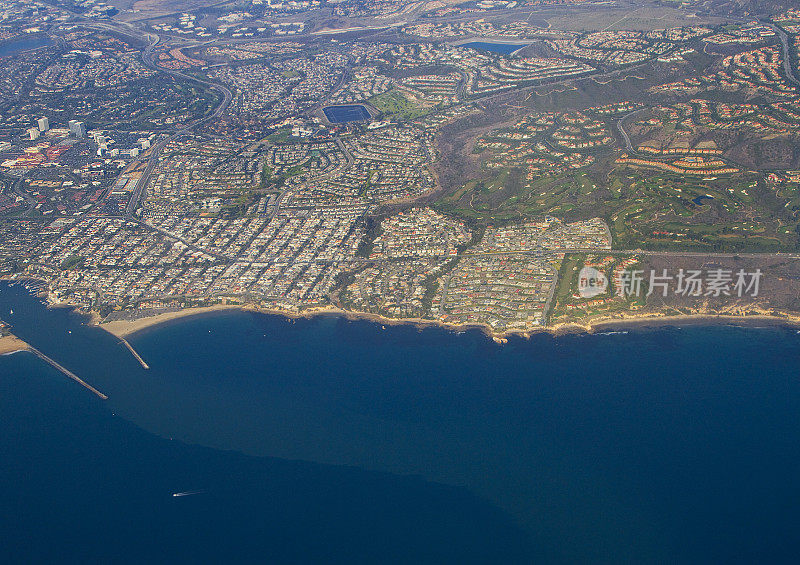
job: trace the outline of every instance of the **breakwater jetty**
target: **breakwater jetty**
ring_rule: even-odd
[[[41,359],[59,371],[63,374],[81,385],[103,400],[108,400],[107,396],[89,384],[84,381],[72,372],[61,365],[57,362],[41,352],[33,346],[28,346],[28,350]]]
[[[121,342],[122,342],[141,365],[145,369],[149,369],[149,366],[138,353],[125,338],[120,338]]]

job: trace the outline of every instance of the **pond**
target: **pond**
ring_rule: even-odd
[[[706,202],[703,201],[709,200],[707,201],[713,200],[715,199],[711,196],[707,195],[700,195],[693,199],[692,198],[692,202],[697,205],[702,205]]]

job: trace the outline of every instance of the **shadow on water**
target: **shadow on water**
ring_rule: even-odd
[[[4,563],[58,562],[65,563],[257,562],[262,563],[440,563],[451,560],[458,563],[517,562],[534,555],[524,534],[500,511],[462,489],[438,485],[415,478],[302,462],[256,457],[190,445],[157,437],[111,414],[104,405],[69,382],[61,380],[28,353],[0,358],[0,483],[0,525],[4,539]],[[192,493],[181,497],[172,496],[177,492]]]
[[[0,290],[0,317],[13,305],[16,332],[110,396],[106,403],[81,396],[81,402],[111,410],[148,431],[189,443],[266,457],[254,458],[145,437],[176,450],[174,478],[206,468],[219,469],[205,482],[216,485],[244,485],[253,492],[279,483],[295,485],[254,497],[252,504],[279,496],[285,505],[311,505],[321,521],[297,513],[292,524],[313,523],[307,544],[330,544],[321,524],[339,511],[342,530],[355,519],[355,530],[392,542],[339,543],[337,553],[398,555],[406,562],[430,554],[430,561],[466,561],[442,548],[482,556],[507,548],[507,562],[528,562],[535,556],[546,562],[734,562],[751,557],[772,563],[791,562],[800,550],[800,518],[791,510],[800,504],[800,381],[797,377],[800,337],[793,330],[716,327],[663,328],[612,335],[514,338],[502,347],[473,331],[457,335],[437,328],[391,327],[330,317],[294,321],[252,313],[223,312],[165,324],[128,338],[152,368],[145,372],[119,341],[65,310],[40,308],[16,288]],[[262,466],[260,471],[226,484],[224,478],[241,466]],[[189,481],[164,491],[204,489],[203,481]],[[126,459],[126,474],[156,480]],[[408,536],[406,545],[384,532],[394,525]],[[198,464],[194,457],[220,458],[215,465]],[[307,491],[295,480],[315,475]],[[188,504],[205,504],[200,495],[185,497]],[[88,459],[113,449],[102,443]],[[76,385],[59,381],[60,390]],[[409,533],[415,519],[422,526]]]

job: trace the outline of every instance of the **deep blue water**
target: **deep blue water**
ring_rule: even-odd
[[[365,121],[370,119],[370,114],[363,105],[358,104],[354,105],[345,105],[329,106],[322,109],[327,119],[332,123],[346,123],[358,121]]]
[[[31,37],[23,37],[16,39],[14,39],[4,43],[0,43],[0,57],[7,56],[48,45],[53,41],[45,35],[36,35]]]
[[[16,332],[110,396],[105,403],[26,353],[0,358],[0,522],[14,561],[53,559],[70,562],[232,559],[276,563],[465,563],[596,562],[619,563],[796,562],[800,551],[800,481],[800,334],[785,328],[694,327],[636,331],[625,334],[512,339],[502,347],[474,331],[458,334],[326,317],[295,321],[252,313],[224,312],[176,321],[133,335],[130,341],[153,368],[145,372],[118,341],[65,309],[45,309],[18,288],[0,288],[0,316],[14,324]],[[175,499],[170,493],[195,490],[202,494]]]
[[[521,49],[526,46],[523,44],[513,44],[489,42],[483,42],[477,41],[462,44],[459,46],[506,55],[510,54]]]

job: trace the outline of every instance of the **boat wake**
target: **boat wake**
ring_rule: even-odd
[[[177,492],[172,494],[172,497],[182,497],[195,495],[207,493],[206,492],[205,490],[197,490],[195,491],[191,491]]]

